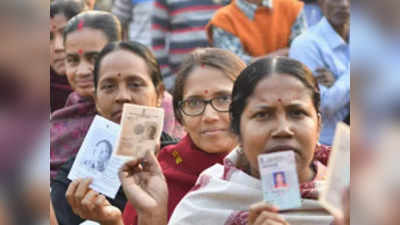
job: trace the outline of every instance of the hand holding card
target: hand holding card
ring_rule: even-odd
[[[80,148],[70,172],[68,176],[69,180],[75,180],[81,178],[93,178],[93,182],[90,184],[90,188],[111,198],[114,198],[119,188],[120,184],[117,173],[119,166],[120,166],[112,155],[114,147],[113,147],[117,139],[120,129],[119,125],[100,116],[95,116],[95,117]]]

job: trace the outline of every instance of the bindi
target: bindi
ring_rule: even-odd
[[[79,31],[80,30],[82,29],[84,25],[84,21],[83,20],[79,20],[81,21],[79,22],[77,27]]]
[[[83,50],[81,49],[79,49],[78,52],[79,55],[82,55],[83,54]]]
[[[205,89],[204,94],[208,94],[208,90],[206,90]]]
[[[121,73],[118,73],[117,76],[120,77],[121,77]]]

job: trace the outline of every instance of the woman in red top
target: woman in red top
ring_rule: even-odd
[[[176,79],[173,102],[176,119],[183,125],[188,135],[181,140],[177,145],[168,146],[161,150],[158,157],[162,170],[167,182],[169,195],[167,202],[168,208],[168,218],[172,213],[175,207],[182,198],[194,185],[200,172],[216,163],[222,163],[223,158],[237,145],[237,137],[230,132],[229,106],[231,102],[231,94],[234,82],[245,65],[237,56],[225,50],[209,48],[195,50],[184,60]],[[120,177],[127,197],[129,201],[122,216],[118,208],[109,205],[103,196],[87,188],[90,182],[89,180],[72,182],[67,193],[67,198],[75,212],[84,218],[100,222],[102,224],[137,224],[141,218],[137,218],[134,206],[155,207],[159,204],[153,200],[162,194],[156,192],[166,189],[157,187],[164,182],[152,181],[145,182],[140,186],[136,185],[136,178],[129,172],[122,172]],[[157,215],[148,215],[157,219]],[[140,212],[145,209],[135,208]]]

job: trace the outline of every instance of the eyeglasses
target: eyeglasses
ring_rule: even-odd
[[[220,112],[228,112],[231,101],[231,96],[219,96],[209,100],[205,100],[197,98],[193,98],[185,100],[184,100],[179,103],[181,111],[186,115],[189,116],[198,116],[204,113],[205,109],[208,104],[210,104],[215,111]]]

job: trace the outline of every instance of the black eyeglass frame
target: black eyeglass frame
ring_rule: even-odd
[[[200,112],[196,114],[188,114],[188,113],[184,111],[183,107],[184,103],[188,101],[189,100],[184,100],[179,102],[179,108],[181,112],[187,116],[189,116],[194,117],[199,116],[203,114],[207,106],[207,105],[211,105],[214,110],[218,112],[229,112],[229,106],[227,110],[221,110],[217,109],[215,105],[214,106],[213,101],[221,97],[232,97],[230,96],[218,96],[209,100],[205,100],[199,99],[204,105],[203,110]],[[230,102],[229,104],[231,104]],[[231,99],[230,100],[231,102]]]

